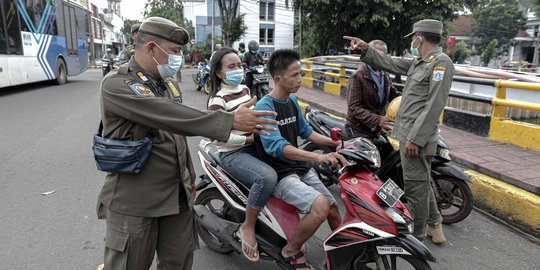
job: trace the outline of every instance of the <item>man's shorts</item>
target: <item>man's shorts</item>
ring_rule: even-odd
[[[296,174],[289,175],[279,181],[273,193],[274,196],[283,200],[289,204],[294,206],[302,212],[308,213],[310,210],[313,203],[318,196],[323,195],[325,196],[331,205],[337,202],[336,200],[326,187],[322,183],[314,172],[310,170],[310,171],[301,177]]]

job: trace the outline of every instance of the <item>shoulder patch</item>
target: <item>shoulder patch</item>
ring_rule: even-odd
[[[438,66],[434,68],[432,79],[434,81],[442,81],[444,77],[445,69],[446,68]]]
[[[127,80],[125,81],[124,81],[131,89],[136,95],[143,96],[153,97],[155,96],[153,92],[148,87],[141,83],[131,80]]]

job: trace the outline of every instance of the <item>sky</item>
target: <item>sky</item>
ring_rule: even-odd
[[[122,16],[128,19],[134,20],[138,20],[142,21],[143,17],[144,6],[147,1],[148,0],[123,0],[121,3],[121,8]]]

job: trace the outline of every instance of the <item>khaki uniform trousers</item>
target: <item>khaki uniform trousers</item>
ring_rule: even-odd
[[[426,239],[425,230],[426,224],[434,224],[442,221],[442,217],[439,211],[434,193],[431,184],[431,165],[432,155],[427,155],[423,153],[424,148],[421,148],[418,156],[414,158],[405,158],[405,142],[400,143],[400,154],[402,163],[405,193],[408,203],[408,208],[414,220],[414,229],[413,236],[420,240]]]
[[[151,267],[154,257],[157,251],[157,269],[164,270],[190,270],[193,262],[193,253],[196,248],[197,237],[195,233],[194,221],[192,212],[186,207],[180,214],[155,218],[145,217],[128,216],[117,213],[108,209],[104,209],[107,223],[106,228],[104,262],[104,269],[109,270],[146,270]]]

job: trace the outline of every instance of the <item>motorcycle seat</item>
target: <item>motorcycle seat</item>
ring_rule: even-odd
[[[338,119],[327,114],[323,112],[314,110],[313,112],[314,118],[319,124],[324,125],[331,129],[334,127],[340,128],[343,131],[345,131],[345,121]]]
[[[219,156],[219,152],[217,146],[213,144],[211,144],[207,146],[208,150],[208,154],[212,157],[217,164],[221,164]]]

